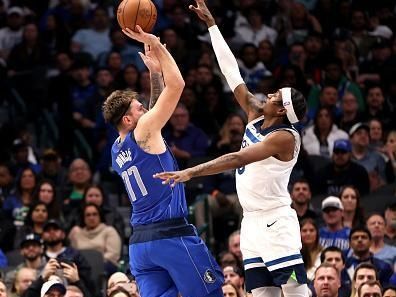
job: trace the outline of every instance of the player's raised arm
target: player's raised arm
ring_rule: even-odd
[[[183,78],[177,65],[173,58],[166,48],[161,43],[157,37],[151,34],[145,32],[138,26],[136,26],[136,32],[129,29],[128,28],[124,30],[125,34],[132,38],[148,45],[153,53],[159,61],[165,86],[158,98],[156,104],[140,119],[136,130],[146,129],[152,131],[158,131],[166,124],[173,112],[179,100],[185,84]]]
[[[139,53],[142,59],[146,66],[149,70],[150,74],[150,78],[151,90],[150,99],[148,109],[152,109],[161,94],[164,87],[164,83],[160,63],[157,57],[151,48],[148,44],[144,44],[144,48],[145,52],[143,53]]]
[[[255,118],[257,114],[260,114],[258,101],[248,90],[245,83],[242,78],[240,73],[238,64],[231,50],[224,39],[218,27],[217,26],[213,17],[206,5],[204,0],[196,0],[196,6],[190,5],[189,9],[195,12],[199,18],[205,22],[208,27],[213,48],[222,73],[225,77],[230,88],[233,92],[236,99],[249,118]]]

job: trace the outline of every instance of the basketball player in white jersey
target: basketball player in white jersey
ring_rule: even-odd
[[[247,113],[249,123],[246,128],[241,151],[224,155],[216,159],[182,171],[159,173],[154,176],[163,179],[164,184],[174,184],[186,181],[194,177],[216,174],[231,169],[236,169],[236,181],[237,191],[244,214],[241,229],[241,247],[246,278],[246,290],[252,292],[254,297],[280,297],[282,290],[285,297],[308,297],[308,289],[306,283],[306,274],[300,252],[301,245],[299,225],[296,213],[290,206],[292,202],[287,187],[292,169],[297,160],[301,141],[300,136],[293,125],[304,117],[306,110],[305,98],[300,92],[292,88],[282,88],[273,94],[269,94],[267,100],[261,104],[248,90],[240,74],[237,62],[215,23],[214,19],[205,4],[204,0],[196,0],[197,6],[189,6],[208,26],[214,50],[221,70],[242,109]]]

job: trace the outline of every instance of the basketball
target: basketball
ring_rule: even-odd
[[[157,12],[156,8],[154,4],[151,0],[123,0],[119,5],[117,11],[117,19],[119,24],[122,29],[129,28],[134,31],[137,24],[138,25],[146,32],[151,32],[156,22],[157,18]]]

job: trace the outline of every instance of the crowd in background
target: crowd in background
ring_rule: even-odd
[[[10,296],[38,296],[44,283],[56,274],[65,285],[65,293],[70,295],[69,285],[77,297],[106,295],[104,281],[117,271],[127,272],[130,206],[122,182],[111,168],[110,148],[117,136],[115,129],[104,121],[101,111],[102,102],[115,89],[130,89],[139,93],[139,98],[147,108],[150,96],[150,75],[138,53],[144,49],[121,32],[115,15],[119,0],[0,0],[0,261],[1,277]],[[290,180],[292,204],[301,220],[302,251],[313,295],[321,295],[313,281],[317,267],[324,262],[335,264],[340,285],[339,297],[358,295],[360,262],[369,262],[376,280],[384,287],[396,284],[396,198],[395,185],[396,163],[396,41],[396,6],[393,0],[207,0],[208,4],[224,37],[237,58],[242,76],[250,91],[261,100],[279,88],[287,86],[300,90],[307,98],[308,108],[305,119],[297,126],[302,136],[302,149]],[[182,169],[240,148],[246,121],[218,67],[206,27],[188,10],[189,0],[153,0],[159,12],[154,34],[158,35],[178,64],[186,83],[180,102],[163,131],[163,135]],[[236,296],[245,296],[238,230],[242,212],[236,193],[234,171],[186,183],[186,191],[194,222],[200,227],[207,223],[203,236],[223,267],[227,282],[232,282]],[[92,276],[92,261],[92,256],[101,258],[101,274]],[[203,197],[207,204],[206,214],[197,215],[197,201]],[[130,297],[137,293],[129,287],[120,293]],[[129,278],[120,280],[131,284]]]

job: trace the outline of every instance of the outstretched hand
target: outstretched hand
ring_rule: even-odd
[[[189,9],[195,12],[199,18],[205,22],[208,26],[209,27],[215,24],[215,23],[214,19],[207,6],[206,5],[205,0],[195,0],[196,4],[196,6],[191,5],[190,4]]]
[[[122,29],[123,33],[127,35],[129,37],[142,43],[147,44],[152,46],[155,42],[159,42],[158,38],[154,35],[143,31],[141,27],[138,25],[136,25],[135,31],[129,28]]]
[[[162,184],[170,184],[171,187],[173,187],[178,183],[187,181],[191,179],[191,176],[188,169],[185,170],[168,172],[157,173],[152,176],[155,178],[163,179]]]

